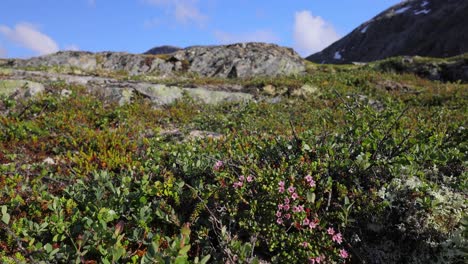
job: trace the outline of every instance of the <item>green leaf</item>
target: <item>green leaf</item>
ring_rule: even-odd
[[[208,255],[206,256],[198,263],[202,264],[206,264],[210,258],[212,256]]]
[[[48,243],[44,246],[44,250],[45,249],[47,253],[51,252],[53,249],[52,245]]]
[[[8,225],[10,220],[10,215],[9,213],[8,215],[7,208],[5,205],[1,207],[2,217],[2,219],[1,219],[4,223]]]
[[[174,264],[185,264],[189,263],[186,256],[184,257],[179,256],[179,257],[176,258],[174,262]]]
[[[316,198],[316,197],[315,193],[311,192],[308,192],[307,195],[307,201],[310,203],[314,203]]]
[[[191,246],[189,245],[187,245],[185,246],[179,250],[179,256],[186,256],[188,252],[189,251]]]

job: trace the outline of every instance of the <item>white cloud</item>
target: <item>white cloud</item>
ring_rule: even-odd
[[[74,44],[68,44],[70,45],[66,45],[63,50],[72,51],[79,51],[80,49],[80,47],[78,45]]]
[[[203,26],[208,19],[207,15],[203,14],[198,6],[198,0],[143,0],[147,3],[156,6],[164,8],[169,15],[173,16],[178,23],[183,24],[195,23],[200,26]]]
[[[332,24],[329,23],[319,16],[312,15],[310,11],[304,10],[305,11],[296,12],[295,16],[294,31],[294,47],[302,56],[307,56],[320,51],[328,46],[340,38],[338,34],[335,30]]]
[[[242,33],[230,33],[222,31],[215,31],[214,34],[216,39],[222,44],[227,44],[243,42],[261,42],[274,43],[279,41],[279,38],[270,30],[257,30],[257,31]]]
[[[201,25],[204,24],[208,17],[201,13],[197,7],[192,5],[188,5],[182,4],[178,3],[180,4],[176,4],[175,9],[175,14],[176,20],[180,23],[186,24],[190,22],[191,21],[193,21]]]
[[[34,25],[27,23],[18,23],[14,29],[8,27],[4,25],[0,25],[0,33],[4,35],[8,40],[23,47],[31,50],[35,52],[40,55],[42,55],[57,52],[59,49],[57,43],[51,38],[38,30]]]

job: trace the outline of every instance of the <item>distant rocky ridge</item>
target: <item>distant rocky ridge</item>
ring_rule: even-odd
[[[88,74],[98,71],[121,72],[131,75],[153,74],[163,77],[179,76],[184,74],[197,75],[203,77],[234,78],[246,78],[256,76],[273,76],[297,74],[305,74],[305,64],[302,58],[292,49],[272,44],[258,43],[242,43],[222,46],[199,46],[183,49],[170,54],[154,55],[131,54],[118,52],[105,52],[95,53],[79,51],[64,51],[44,56],[24,60],[18,59],[0,60],[0,66],[18,68],[63,67],[75,68],[83,71]]]
[[[311,61],[318,63],[331,63],[336,64],[356,62],[368,62],[398,56],[450,57],[468,52],[468,0],[406,0],[389,8],[372,19],[364,23],[347,35],[322,51],[306,58]]]
[[[161,46],[155,47],[145,52],[144,54],[155,55],[163,54],[167,54],[175,52],[180,50],[183,48],[167,45],[163,45],[165,46]]]
[[[421,77],[436,81],[451,82],[457,82],[468,83],[468,53],[459,56],[443,59],[434,59],[415,56],[411,57],[407,56],[390,58],[372,63],[370,65],[373,69],[386,72],[403,73],[408,73],[415,74]]]

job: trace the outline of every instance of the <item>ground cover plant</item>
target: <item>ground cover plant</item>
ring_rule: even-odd
[[[130,104],[120,105],[86,92],[85,87],[57,82],[49,82],[46,93],[34,98],[17,101],[5,96],[0,98],[0,257],[2,263],[338,263],[465,263],[467,251],[467,104],[468,88],[466,84],[433,82],[410,74],[402,75],[378,72],[366,67],[309,65],[308,75],[231,81],[260,89],[268,84],[285,90],[280,102],[240,102],[204,106],[187,97],[167,106],[154,107],[148,99],[135,97]],[[316,93],[300,97],[289,96],[304,84],[317,88]],[[187,135],[194,130],[214,132],[222,136],[191,138]],[[222,82],[214,79],[197,79],[199,83]],[[67,97],[61,94],[63,88],[72,92]]]

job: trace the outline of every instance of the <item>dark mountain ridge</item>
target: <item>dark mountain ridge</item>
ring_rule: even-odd
[[[366,62],[384,59],[389,57],[400,56],[450,57],[468,52],[468,0],[408,0],[393,6],[363,24],[344,37],[323,50],[308,57],[310,61],[318,63],[333,63],[338,64],[354,62]]]

